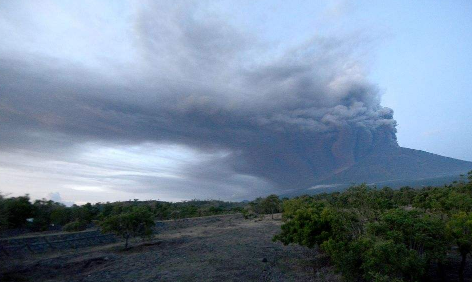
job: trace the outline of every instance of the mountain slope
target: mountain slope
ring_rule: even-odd
[[[472,162],[469,162],[442,156],[418,150],[410,149],[397,146],[389,146],[378,150],[373,151],[350,167],[320,182],[319,184],[346,183],[367,183],[396,180],[415,180],[425,178],[433,178],[442,176],[457,175],[465,173],[472,170]]]

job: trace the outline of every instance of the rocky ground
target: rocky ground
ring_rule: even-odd
[[[269,216],[262,219],[245,220],[241,215],[223,216],[164,223],[158,229],[158,233],[152,240],[144,242],[134,242],[132,248],[124,251],[121,244],[117,244],[58,253],[32,256],[26,258],[6,261],[0,268],[0,281],[88,281],[92,282],[111,281],[339,281],[339,277],[333,273],[331,267],[321,265],[316,252],[297,246],[284,246],[271,240],[274,235],[279,232],[281,223],[279,214],[273,221]]]

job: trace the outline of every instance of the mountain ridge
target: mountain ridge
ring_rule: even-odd
[[[394,188],[405,186],[417,187],[431,185],[441,185],[459,179],[459,175],[464,174],[472,170],[472,162],[439,155],[421,150],[407,148],[393,144],[377,147],[349,167],[339,172],[333,174],[314,183],[311,187],[293,190],[286,195],[312,194],[342,190],[354,184],[358,184],[365,183],[382,187],[387,186]]]
[[[438,177],[438,176],[457,175],[472,170],[472,162],[465,161],[439,155],[419,150],[400,147],[390,146],[381,150],[375,150],[365,157],[360,160],[350,167],[321,181],[316,184],[340,183],[353,182],[372,182],[396,180],[402,180]]]

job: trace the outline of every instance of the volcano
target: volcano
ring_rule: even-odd
[[[343,189],[354,184],[365,183],[380,186],[400,187],[407,186],[442,185],[453,180],[459,179],[459,175],[464,174],[472,170],[472,162],[447,157],[419,150],[405,148],[398,145],[395,133],[389,128],[375,130],[372,138],[366,138],[366,133],[362,131],[347,134],[342,131],[338,131],[336,141],[331,144],[330,150],[326,150],[333,160],[331,164],[323,167],[332,167],[331,171],[317,175],[318,179],[313,181],[314,185],[303,189],[296,189],[291,194],[316,193]]]
[[[419,150],[393,146],[382,150],[375,150],[350,167],[319,182],[324,184],[333,183],[372,183],[388,181],[402,181],[434,178],[448,176],[457,176],[466,172],[472,170],[472,162],[464,161],[434,154]]]

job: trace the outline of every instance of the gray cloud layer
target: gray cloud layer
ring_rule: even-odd
[[[363,69],[356,60],[354,44],[360,44],[353,39],[316,38],[280,53],[258,41],[256,36],[236,29],[214,15],[204,14],[198,5],[178,4],[172,1],[140,5],[133,16],[127,35],[133,49],[129,62],[104,62],[102,68],[92,68],[85,65],[37,54],[3,50],[0,54],[0,151],[5,152],[23,150],[39,153],[45,158],[61,156],[70,161],[75,152],[85,144],[96,142],[110,146],[136,145],[147,143],[180,145],[209,153],[226,152],[220,157],[183,167],[184,180],[137,176],[131,178],[148,192],[163,186],[181,195],[197,195],[228,198],[236,191],[239,198],[256,195],[265,189],[282,190],[307,187],[328,176],[349,166],[376,147],[396,145],[396,125],[392,110],[381,106],[378,89],[366,80]],[[116,189],[127,189],[118,185]]]

